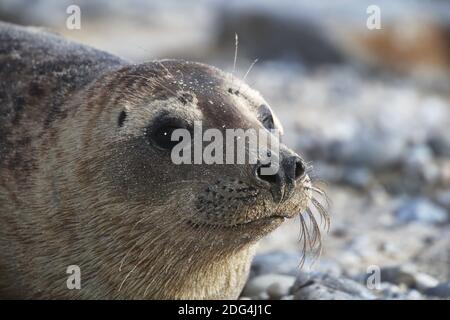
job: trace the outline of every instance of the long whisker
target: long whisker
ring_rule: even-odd
[[[236,70],[237,57],[238,53],[238,46],[239,44],[238,35],[239,34],[235,33],[235,49],[234,56],[233,67],[232,74],[233,76]]]
[[[308,248],[307,243],[308,243],[307,240],[308,232],[306,224],[304,218],[300,212],[299,217],[300,225],[301,229],[301,233],[299,241],[302,243],[301,258],[300,262],[299,267],[302,268],[306,260],[307,248]]]
[[[327,232],[329,232],[330,224],[330,217],[328,213],[328,210],[318,201],[314,198],[312,198],[311,201],[315,208],[316,208],[320,215],[324,220],[325,221],[324,226]]]
[[[325,201],[325,211],[329,211],[332,205],[332,201],[331,200],[328,196],[325,191],[318,187],[312,186],[305,186],[304,188],[308,190],[310,190],[320,195]]]
[[[237,90],[237,92],[240,92],[241,87],[245,80],[255,64],[257,63],[258,59],[255,59],[251,64],[245,74]]]
[[[249,74],[253,67],[258,61],[258,58],[254,60],[249,67],[243,78],[243,81],[245,81],[245,80]]]
[[[238,48],[239,42],[237,33],[235,33],[235,49],[234,53],[233,68],[231,74],[231,83],[230,90],[232,90],[233,86],[234,79],[234,75],[236,70],[237,59],[238,53]]]

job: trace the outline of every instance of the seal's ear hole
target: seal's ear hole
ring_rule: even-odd
[[[126,121],[127,114],[124,110],[120,112],[118,119],[118,126],[121,127],[123,126],[125,119]]]

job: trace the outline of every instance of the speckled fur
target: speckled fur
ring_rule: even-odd
[[[139,65],[134,65],[109,54],[68,41],[58,36],[32,28],[26,28],[0,23],[0,296],[8,298],[119,298],[132,299],[161,298],[216,299],[237,298],[245,282],[257,240],[279,226],[285,217],[291,217],[305,209],[310,196],[307,187],[309,179],[298,185],[295,194],[283,204],[274,203],[269,190],[255,179],[251,165],[174,165],[167,153],[155,149],[145,136],[155,117],[165,111],[189,122],[200,120],[210,128],[263,128],[256,113],[258,106],[265,102],[259,94],[230,75],[203,64],[174,60],[155,61]],[[66,267],[73,264],[81,266],[82,290],[68,290],[66,286]],[[121,112],[127,113],[122,125],[117,125]],[[293,154],[290,150],[282,145],[282,153]]]

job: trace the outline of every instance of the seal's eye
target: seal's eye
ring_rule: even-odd
[[[171,140],[172,134],[176,129],[182,129],[178,126],[169,124],[167,125],[163,125],[158,128],[154,130],[150,137],[156,146],[162,149],[169,150],[173,148],[180,141],[173,141]]]
[[[159,116],[147,127],[146,132],[146,137],[149,142],[154,146],[162,150],[170,150],[179,143],[179,140],[172,141],[172,136],[175,130],[180,129],[189,130],[190,126],[187,122],[181,119],[175,118],[166,114],[164,114]]]

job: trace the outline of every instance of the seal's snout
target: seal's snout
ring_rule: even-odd
[[[272,194],[274,201],[278,203],[285,201],[290,198],[294,191],[297,182],[302,180],[306,174],[306,167],[304,162],[298,155],[290,155],[292,156],[283,157],[278,170],[274,173],[267,173],[263,172],[263,168],[270,168],[271,164],[265,164],[257,163],[255,171],[255,175],[258,180],[268,185]]]

